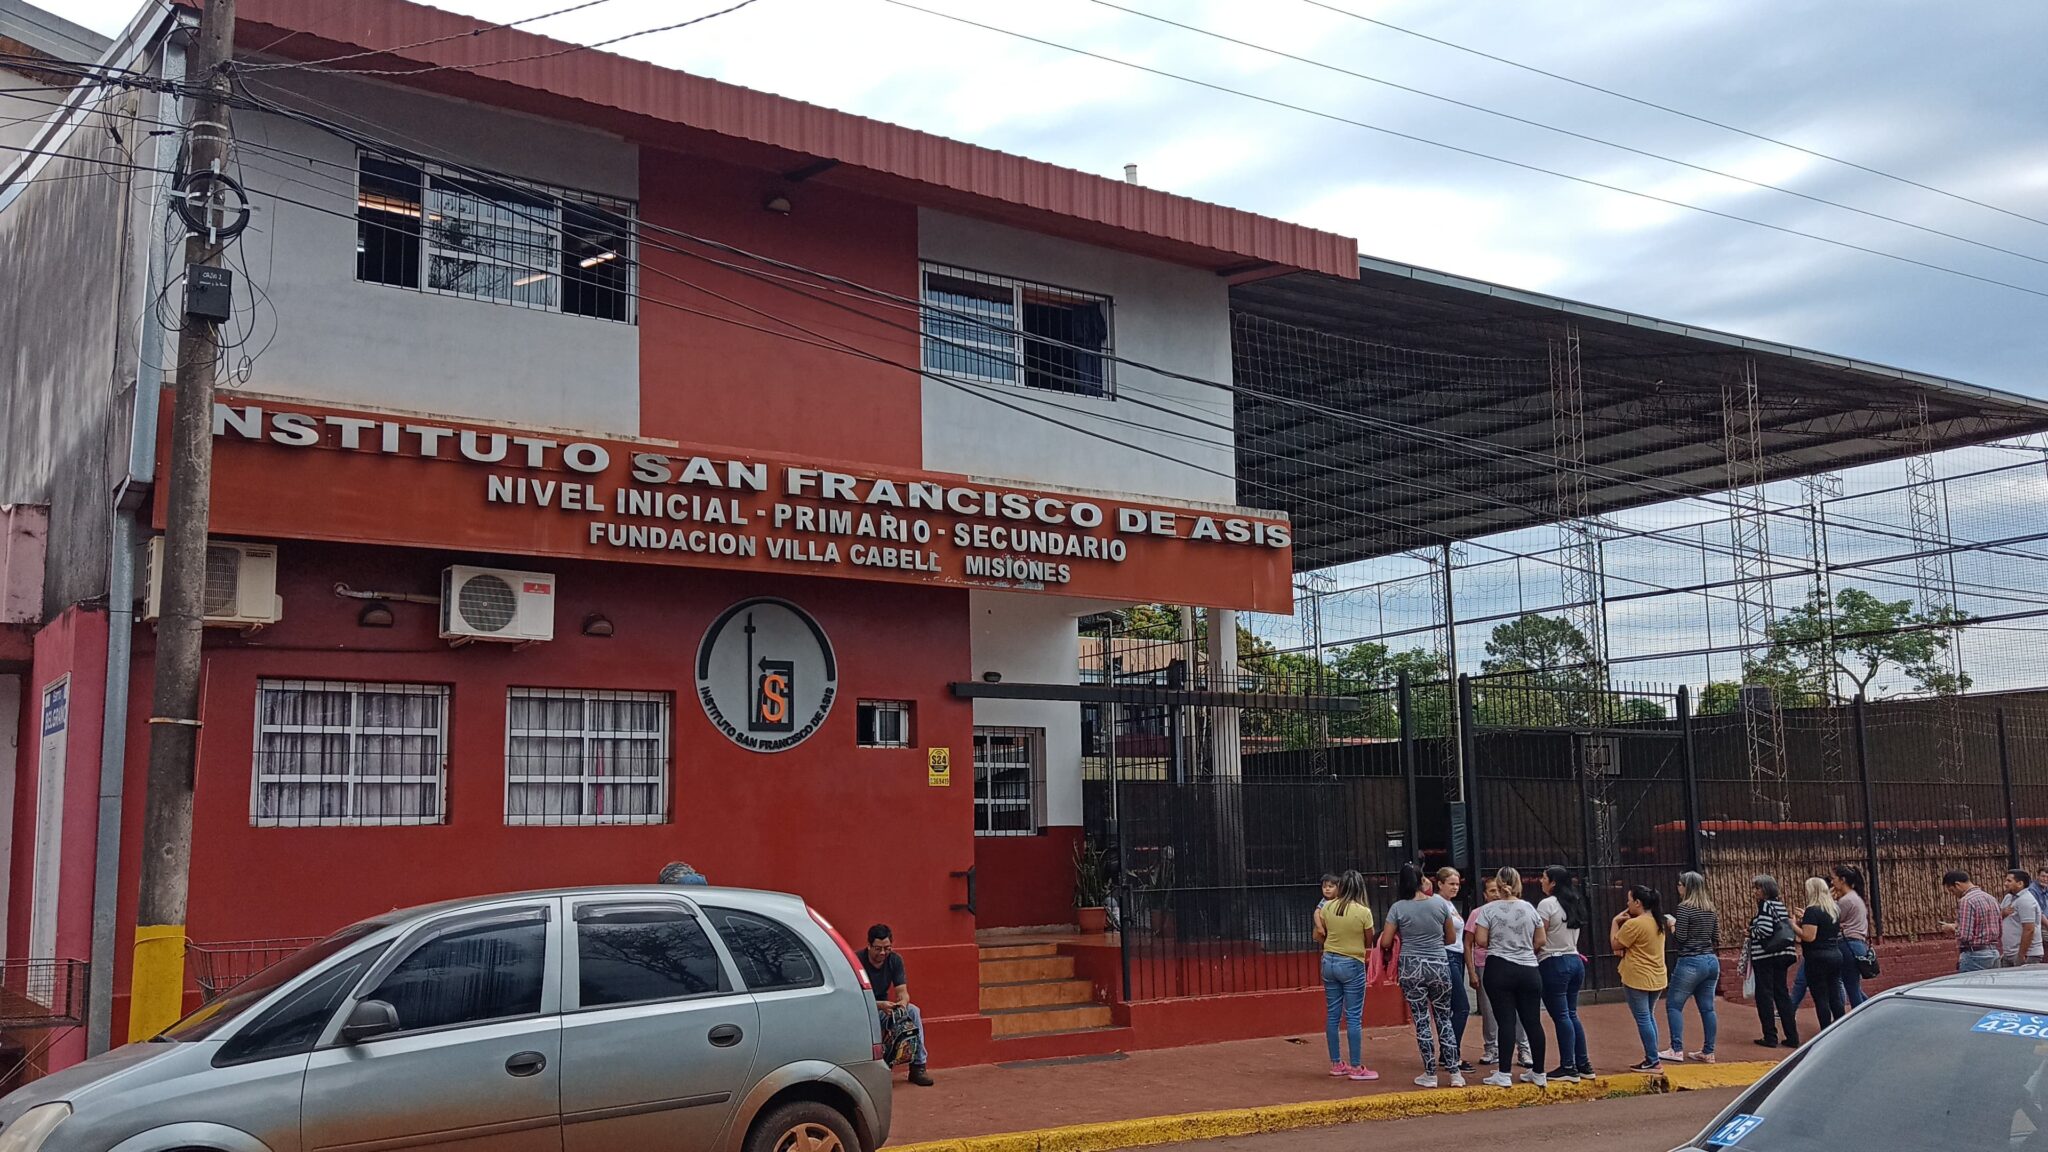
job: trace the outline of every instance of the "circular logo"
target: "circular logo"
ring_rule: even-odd
[[[742,747],[762,753],[780,752],[798,745],[815,733],[829,714],[837,693],[836,659],[824,631],[810,615],[792,603],[775,598],[753,598],[729,607],[709,628],[702,641],[695,666],[698,695],[708,718],[726,737]]]

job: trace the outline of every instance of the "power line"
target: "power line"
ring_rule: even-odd
[[[1097,5],[1284,59],[1460,107],[1516,123],[1770,191],[2047,266],[2045,258],[1879,212],[1638,147],[1383,78],[1119,4],[1111,0],[1089,0]]]
[[[2048,221],[1838,156],[1711,118],[1635,96],[1474,48],[1318,0],[1301,0],[1311,6],[1584,89],[1760,141],[1769,143],[2024,221],[2048,226]]]
[[[2048,290],[2037,289],[1868,246],[1627,187],[1422,136],[1308,106],[1193,77],[925,7],[905,0],[880,0],[897,7],[1221,93],[1465,155],[1649,201],[1871,255],[1917,267],[2048,299]]]
[[[611,0],[584,0],[573,5],[513,21],[490,25],[480,25],[474,29],[387,48],[371,49],[309,61],[284,62],[273,64],[237,65],[238,69],[245,72],[297,69],[319,69],[326,65],[371,56],[394,54],[459,39],[478,37],[490,33],[514,28],[604,4]],[[266,52],[289,39],[290,35],[272,43],[261,51]]]

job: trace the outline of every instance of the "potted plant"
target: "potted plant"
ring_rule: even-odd
[[[1082,934],[1102,934],[1107,928],[1106,905],[1111,885],[1107,854],[1083,842],[1076,845],[1074,853],[1074,900],[1077,911],[1077,924]]]

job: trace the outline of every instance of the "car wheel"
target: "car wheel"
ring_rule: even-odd
[[[863,1152],[852,1127],[844,1115],[828,1105],[813,1101],[799,1100],[777,1107],[757,1122],[747,1141],[744,1152]]]

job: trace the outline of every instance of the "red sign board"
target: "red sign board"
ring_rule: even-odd
[[[1165,602],[1277,612],[1291,611],[1291,529],[1284,515],[976,480],[962,476],[802,461],[657,441],[606,439],[224,392],[215,407],[211,530],[215,535],[323,540],[687,566],[1047,593],[1125,602]],[[158,527],[168,486],[158,483]]]

